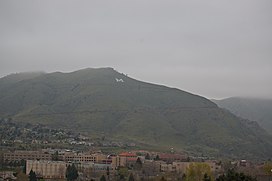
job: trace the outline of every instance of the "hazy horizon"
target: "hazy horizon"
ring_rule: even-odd
[[[177,88],[181,90],[186,91],[190,93],[194,94],[207,98],[211,100],[221,100],[231,98],[238,98],[255,99],[261,99],[272,100],[272,98],[271,97],[253,96],[249,95],[249,96],[240,95],[236,95],[228,97],[207,97],[207,96],[192,92],[189,91],[184,89],[181,89],[177,87],[164,84],[157,82],[149,82],[144,80],[138,79],[136,78],[138,77],[131,77],[131,76],[127,74],[130,78],[133,78],[140,81],[156,84],[165,86],[173,88]],[[97,69],[102,68],[112,68],[120,73],[124,73],[126,72],[121,72],[117,70],[113,67],[88,67],[84,68],[70,71],[56,71],[48,72],[41,70],[32,71],[20,72],[16,72],[5,75],[1,77],[0,78],[0,79],[7,76],[14,74],[27,73],[43,73],[48,74],[58,72],[65,73],[69,73],[80,70],[91,68]]]
[[[272,1],[268,0],[255,1],[251,0],[232,1],[226,0],[221,1],[211,0],[207,1],[195,0],[178,1],[174,0],[127,1],[123,0],[109,1],[89,1],[85,0],[79,1],[62,0],[56,1],[39,1],[27,0],[23,1],[3,0],[0,5],[0,77],[13,73],[34,71],[57,72],[69,72],[89,67],[93,68],[106,67],[111,67],[136,79],[177,88],[212,99],[219,99],[231,97],[251,97],[272,98],[272,10]]]

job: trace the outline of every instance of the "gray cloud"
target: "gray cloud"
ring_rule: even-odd
[[[219,98],[233,96],[253,96],[272,97],[272,12],[272,2],[268,0],[225,0],[221,1],[215,0],[204,1],[200,0],[187,0],[183,1],[175,0],[117,0],[113,1],[107,0],[78,1],[66,0],[21,1],[9,0],[2,0],[0,4],[0,76],[15,72],[38,70],[53,71],[71,71],[82,68],[110,66],[135,78],[179,88],[191,92],[211,98]]]

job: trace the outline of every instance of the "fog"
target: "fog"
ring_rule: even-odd
[[[272,98],[272,0],[266,0],[206,0],[117,0],[113,1],[107,0],[81,0],[77,1],[67,0],[53,0],[25,1],[3,0],[0,3],[0,77],[16,72],[37,71],[44,71],[49,72],[60,71],[67,72],[89,67],[112,67],[121,72],[125,73],[134,78],[145,81],[179,88],[209,98],[222,98],[235,96],[267,97]]]

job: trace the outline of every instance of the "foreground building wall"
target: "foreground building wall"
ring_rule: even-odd
[[[66,167],[68,166],[65,162],[61,161],[43,161],[31,160],[27,160],[26,165],[26,174],[30,174],[29,173],[32,169],[36,174],[38,177],[42,177],[46,179],[60,179],[65,178]]]

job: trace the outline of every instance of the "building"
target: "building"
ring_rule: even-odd
[[[246,160],[240,160],[239,165],[239,166],[246,167],[248,165]]]
[[[176,172],[176,166],[172,164],[162,163],[160,166],[160,171],[163,172]]]
[[[173,166],[175,166],[177,174],[178,173],[185,173],[186,169],[188,168],[191,163],[194,163],[192,162],[173,162]]]
[[[161,171],[166,172],[170,172],[185,173],[187,168],[188,168],[190,164],[197,163],[199,162],[173,162],[172,164],[168,164],[164,163],[161,164]],[[205,162],[200,162],[203,163],[208,164],[210,168],[212,173],[219,172],[221,170],[221,166],[216,163],[218,162],[214,161],[209,161]]]
[[[63,161],[76,163],[81,162],[79,163],[87,162],[98,163],[105,164],[109,164],[113,161],[109,158],[109,156],[102,154],[94,154],[74,153],[66,153],[62,156],[63,160]]]
[[[161,170],[161,164],[166,163],[162,161],[146,160],[143,162],[143,166],[142,169],[146,171],[145,172],[146,174],[152,176],[150,175],[156,176]]]
[[[63,156],[63,160],[67,162],[97,162],[97,160],[98,160],[96,155],[89,155],[83,154],[79,153],[81,154],[69,153],[65,153]]]
[[[26,174],[30,174],[28,173],[32,170],[36,173],[37,177],[38,177],[46,179],[64,179],[65,177],[66,167],[67,169],[68,164],[62,161],[49,161],[41,160],[43,161],[33,160],[27,160],[26,163]]]
[[[135,153],[127,152],[123,152],[116,156],[112,156],[112,168],[116,168],[115,169],[119,167],[120,166],[127,166],[127,164],[133,162],[133,163],[136,162],[138,157],[137,156]]]
[[[174,161],[185,161],[187,158],[187,156],[182,154],[166,153],[160,153],[162,154],[158,154],[160,160],[164,161],[168,163],[172,163]]]
[[[217,161],[213,160],[208,160],[204,162],[207,163],[210,167],[212,172],[220,172],[222,168],[221,167],[221,166]]]
[[[48,160],[48,161],[52,159],[52,158],[51,154],[39,151],[13,151],[15,152],[10,152],[4,153],[4,157],[3,155],[4,161],[9,161],[7,162],[13,161],[30,160]]]

